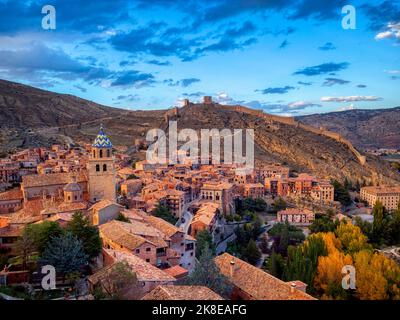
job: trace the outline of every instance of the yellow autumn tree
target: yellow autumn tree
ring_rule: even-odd
[[[368,239],[362,232],[360,228],[354,225],[350,222],[343,222],[336,228],[336,234],[342,246],[343,251],[347,253],[354,254],[362,250],[371,250],[372,246],[367,243]]]
[[[358,298],[362,300],[375,300],[400,299],[400,267],[396,263],[396,262],[380,253],[373,253],[368,250],[364,250],[355,254],[354,259],[356,271],[356,293]]]
[[[344,254],[341,250],[341,243],[334,233],[331,232],[327,233],[322,233],[321,235],[327,247],[328,255],[319,257],[318,262],[317,273],[314,279],[314,288],[322,294],[321,299],[341,299],[345,298],[346,294],[345,290],[342,287],[342,280],[343,276],[342,271],[343,266],[348,265],[353,265],[352,256]]]
[[[314,235],[317,236],[321,236],[324,241],[327,249],[328,255],[337,251],[340,251],[342,246],[340,241],[335,235],[333,232],[330,232],[326,233],[318,233]]]

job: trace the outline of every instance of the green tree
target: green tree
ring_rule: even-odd
[[[274,249],[271,254],[266,263],[266,267],[269,273],[274,276],[280,279],[282,279],[283,274],[285,267],[285,261],[282,255],[278,253],[276,253]]]
[[[279,238],[285,237],[289,239],[288,242],[285,238],[284,240],[284,244],[285,242],[289,243],[290,241],[294,241],[298,242],[302,241],[306,238],[305,237],[301,229],[300,229],[295,226],[290,225],[290,224],[286,222],[284,223],[276,223],[267,233],[271,236],[279,236]]]
[[[312,233],[327,232],[333,232],[336,228],[336,223],[330,219],[327,215],[322,215],[320,216],[316,216],[315,220],[312,223],[309,227],[310,232]]]
[[[214,260],[214,258],[210,250],[206,247],[203,251],[198,261],[195,266],[194,270],[183,282],[183,284],[190,285],[196,285],[205,286],[209,288],[223,297],[228,298],[230,297],[231,289],[232,289],[228,282],[226,278],[220,271]]]
[[[289,226],[288,222],[285,222],[284,227],[281,234],[279,244],[280,250],[281,250],[286,253],[289,245],[289,239],[290,241],[289,234]]]
[[[273,210],[276,211],[285,210],[287,206],[287,205],[283,198],[279,197],[275,199],[273,205]]]
[[[212,237],[209,231],[207,230],[203,230],[199,232],[198,231],[196,238],[197,241],[196,246],[196,257],[199,258],[207,248],[209,250],[213,253],[215,249],[213,244]]]
[[[57,222],[47,221],[43,221],[42,223],[36,224],[31,224],[26,226],[23,231],[22,238],[32,239],[34,244],[35,250],[41,255],[44,251],[51,238],[63,235],[64,231]]]
[[[165,206],[158,203],[153,215],[162,219],[174,225],[177,221],[177,220],[170,211],[168,207]]]
[[[251,264],[256,264],[261,257],[261,253],[257,246],[256,242],[252,239],[250,239],[250,240],[242,255],[245,260]]]
[[[261,232],[261,228],[263,223],[261,219],[257,216],[253,222],[252,225],[251,233],[251,237],[256,240],[260,234]]]
[[[261,248],[262,253],[266,254],[268,252],[269,248],[268,237],[267,233],[264,233],[261,237],[260,250]]]
[[[82,243],[85,254],[91,259],[97,257],[101,252],[102,244],[100,236],[97,228],[91,225],[89,221],[80,211],[74,213],[72,219],[67,226],[67,230],[78,238]]]
[[[311,235],[302,245],[297,247],[289,246],[287,260],[284,275],[286,281],[298,280],[302,281],[308,285],[308,290],[313,292],[313,283],[317,270],[319,256],[327,256],[327,250],[324,241],[320,235],[316,234],[317,235]]]
[[[45,265],[49,264],[55,267],[57,273],[61,274],[64,276],[74,272],[79,271],[81,266],[85,265],[88,261],[88,257],[85,253],[83,248],[82,243],[78,238],[69,232],[59,236],[53,237],[48,244],[40,260],[41,263]]]
[[[335,201],[339,201],[343,206],[347,206],[351,205],[352,201],[348,190],[339,182],[336,180],[335,179],[332,183],[332,184],[334,187],[334,197]]]
[[[372,214],[374,218],[373,221],[373,229],[374,233],[379,233],[382,231],[383,227],[383,222],[385,215],[385,209],[382,203],[378,200],[375,204],[372,211]]]
[[[392,213],[392,218],[390,224],[391,241],[393,245],[400,245],[400,201],[399,201],[397,209]]]

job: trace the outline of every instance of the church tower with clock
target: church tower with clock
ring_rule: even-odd
[[[105,133],[102,125],[100,130],[92,146],[91,152],[89,156],[88,167],[88,177],[89,201],[94,202],[105,199],[115,202],[116,200],[116,177],[113,154],[112,153],[112,144],[109,138]]]

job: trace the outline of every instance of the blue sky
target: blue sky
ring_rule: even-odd
[[[0,78],[24,83],[52,91],[71,94],[106,105],[130,109],[164,109],[179,104],[184,97],[196,102],[204,95],[212,95],[216,101],[226,104],[242,104],[277,114],[296,115],[362,108],[386,108],[400,106],[400,1],[293,0],[210,0],[206,1],[176,0],[142,0],[132,1],[114,0],[78,1],[74,0],[18,1],[0,0]],[[45,30],[41,27],[42,7],[48,4],[56,8],[56,30]],[[356,30],[343,29],[341,8],[350,3],[356,10]]]

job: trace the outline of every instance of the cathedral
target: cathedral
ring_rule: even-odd
[[[21,188],[24,204],[40,199],[54,199],[53,202],[57,203],[63,200],[64,204],[72,204],[76,202],[85,202],[89,204],[98,202],[102,200],[116,201],[116,176],[114,160],[112,149],[112,144],[102,126],[92,145],[88,160],[86,166],[86,170],[82,170],[78,172],[55,173],[28,175],[23,177]]]

